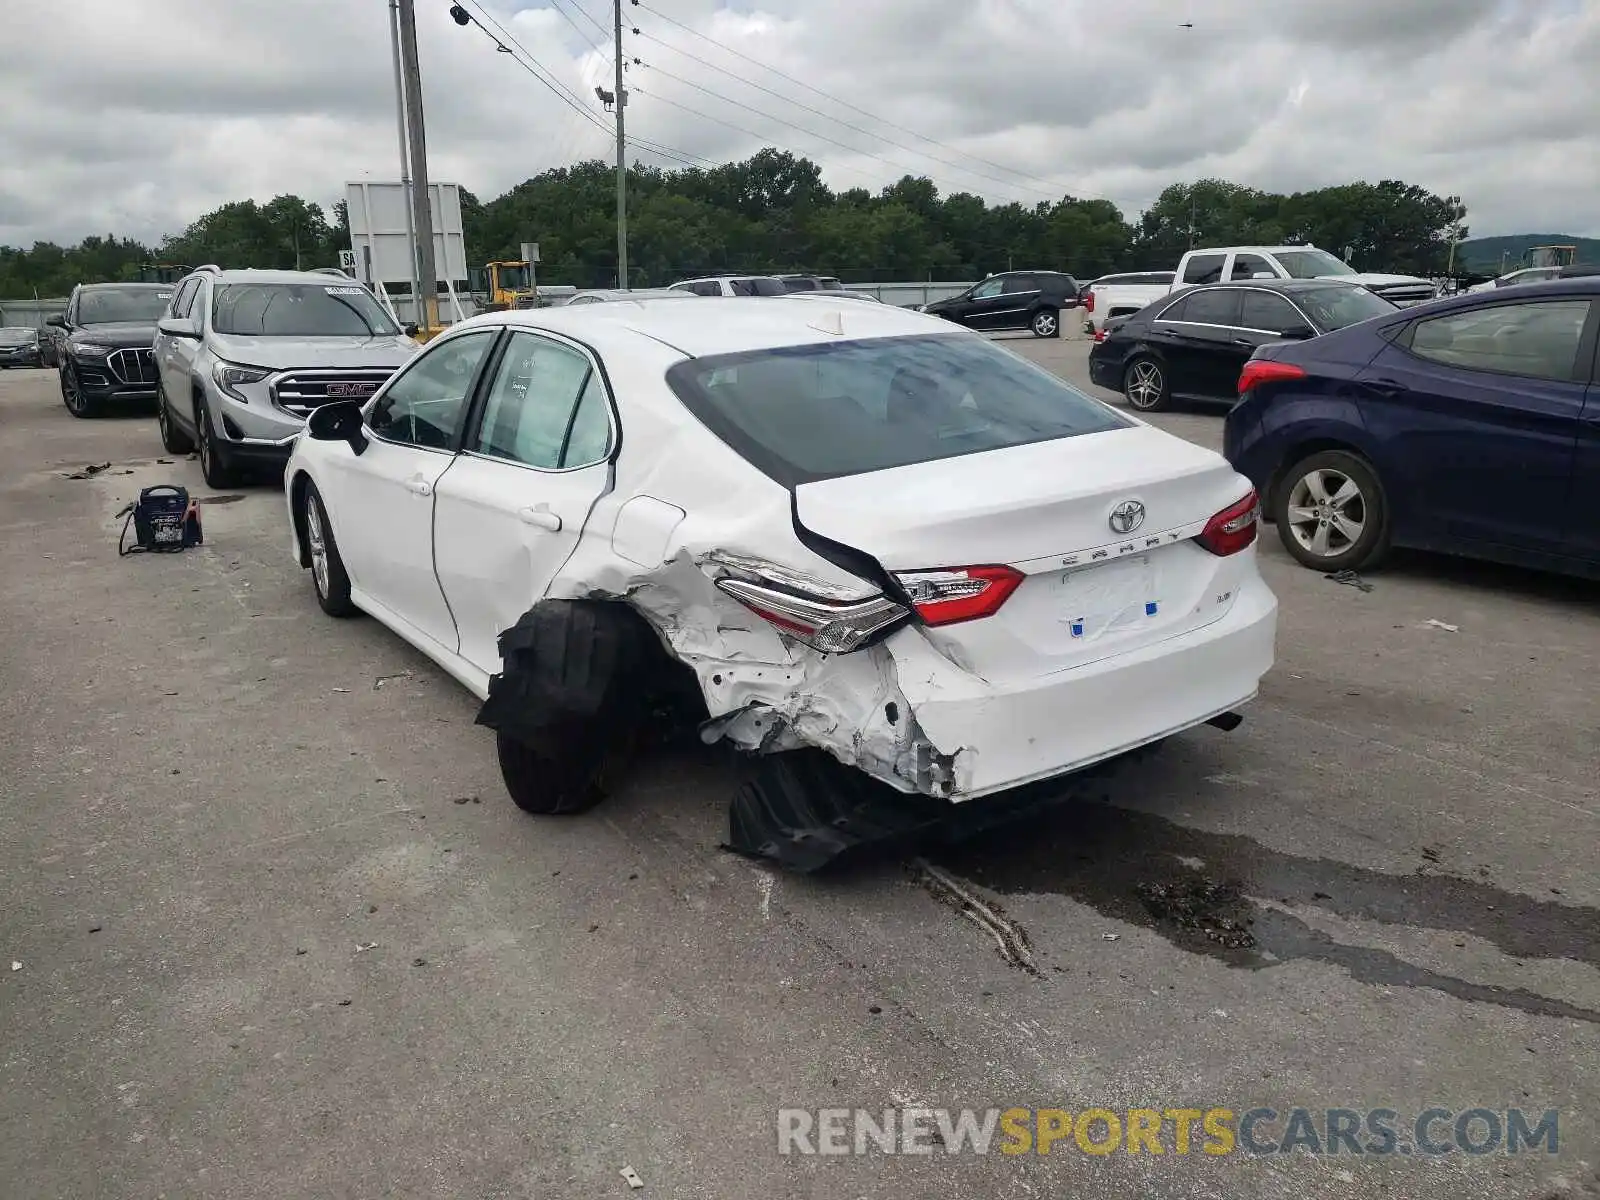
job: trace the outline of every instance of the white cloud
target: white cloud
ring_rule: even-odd
[[[931,175],[942,189],[1031,204],[1066,192],[1115,199],[1131,217],[1169,182],[1216,175],[1274,191],[1394,177],[1466,198],[1474,233],[1541,231],[1600,235],[1600,161],[1593,116],[1600,108],[1600,3],[1560,0],[1118,0],[651,0],[624,8],[632,85],[629,131],[689,155],[722,161],[773,143],[820,161],[832,187],[879,187],[906,172]],[[226,200],[295,192],[331,205],[346,179],[394,177],[398,157],[385,0],[75,0],[69,33],[48,5],[13,6],[0,50],[0,244],[110,232],[154,240]],[[607,134],[552,95],[477,31],[453,24],[446,0],[418,0],[431,173],[489,197],[548,167],[611,154]],[[603,123],[593,87],[610,85],[610,6],[603,0],[467,0],[483,6]],[[840,104],[727,52],[737,50],[846,103]],[[688,35],[658,13],[701,31],[725,49]],[[769,94],[773,92],[840,119],[833,121]],[[721,65],[769,93],[706,66]]]

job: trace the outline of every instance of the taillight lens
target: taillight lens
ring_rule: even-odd
[[[1259,503],[1257,493],[1252,489],[1240,500],[1214,515],[1195,540],[1208,551],[1219,556],[1228,556],[1243,550],[1255,541],[1259,525]]]
[[[1095,309],[1095,295],[1091,289],[1087,294],[1084,300],[1084,307],[1086,311],[1092,313]]]
[[[919,616],[927,625],[940,626],[991,616],[1026,578],[1023,573],[1007,565],[988,565],[896,573],[895,577],[905,590]]]
[[[716,586],[789,636],[824,653],[847,653],[863,646],[876,635],[909,616],[907,608],[881,595],[858,599],[843,599],[813,593],[789,583],[767,579],[755,580],[730,576],[716,580]]]
[[[1299,380],[1307,377],[1304,369],[1294,364],[1265,359],[1252,359],[1247,361],[1241,372],[1238,382],[1238,394],[1242,397],[1259,385],[1265,383]]]
[[[1103,343],[1107,337],[1107,330],[1103,327],[1096,329],[1093,336],[1093,342],[1098,343]]]

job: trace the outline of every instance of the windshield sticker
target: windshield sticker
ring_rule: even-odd
[[[173,293],[158,293],[157,298],[161,300],[171,300]]]
[[[335,296],[342,295],[350,296],[363,294],[363,289],[358,287],[340,286],[329,286],[325,288],[326,294]]]

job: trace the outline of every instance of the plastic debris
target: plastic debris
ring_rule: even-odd
[[[350,689],[340,687],[336,687],[331,690],[335,693],[348,694]]]
[[[1103,933],[1101,936],[1102,940],[1113,942],[1120,940],[1121,935],[1117,933]]]
[[[1432,627],[1440,629],[1444,631],[1454,633],[1459,632],[1459,625],[1447,623],[1436,619],[1430,619],[1423,624],[1428,627]]]
[[[1355,587],[1365,593],[1369,593],[1374,590],[1374,586],[1365,580],[1354,570],[1344,569],[1339,571],[1327,574],[1323,577],[1339,584]]]
[[[89,464],[77,471],[61,473],[63,478],[78,480],[87,479],[106,471],[111,467],[109,462],[99,464]]]
[[[644,1188],[645,1184],[643,1180],[631,1166],[625,1166],[618,1171],[622,1176],[630,1188],[635,1190]]]
[[[11,971],[15,972],[20,971],[23,967],[22,962],[14,960],[11,963]]]
[[[378,943],[374,942],[359,943],[356,947],[356,954],[377,948]]]

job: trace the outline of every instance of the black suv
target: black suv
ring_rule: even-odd
[[[65,312],[46,321],[54,330],[54,356],[59,366],[63,401],[74,417],[89,417],[113,403],[154,404],[158,378],[152,350],[158,319],[163,315],[175,291],[171,284],[107,283],[80,285],[73,290]]]
[[[1079,284],[1071,275],[1050,271],[1010,271],[990,276],[959,295],[920,306],[919,311],[939,316],[970,328],[983,330],[1030,329],[1037,337],[1058,337],[1060,330],[1059,312],[1079,305]]]

